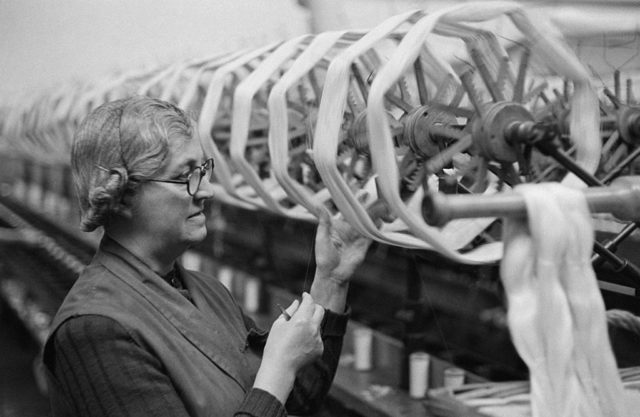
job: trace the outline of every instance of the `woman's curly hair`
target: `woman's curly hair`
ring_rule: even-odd
[[[91,112],[79,126],[75,133],[71,153],[71,164],[74,183],[79,200],[81,212],[81,228],[85,231],[92,231],[107,224],[110,216],[117,213],[121,208],[122,197],[127,192],[133,192],[140,182],[153,176],[162,166],[169,153],[169,141],[190,140],[193,132],[193,122],[182,110],[167,102],[143,96],[135,96],[103,104]]]

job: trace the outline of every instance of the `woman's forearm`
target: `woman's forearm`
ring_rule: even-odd
[[[280,364],[274,364],[263,361],[256,376],[253,387],[260,389],[269,393],[279,400],[284,405],[292,389],[295,379],[295,372],[291,372],[286,369]]]
[[[347,295],[349,287],[349,282],[346,280],[338,280],[334,279],[329,275],[317,270],[310,290],[310,294],[316,303],[322,306],[325,310],[329,310],[339,314],[344,313],[346,306]]]

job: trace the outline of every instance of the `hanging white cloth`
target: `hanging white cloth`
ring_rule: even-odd
[[[514,189],[526,199],[527,219],[505,219],[503,241],[505,245],[501,268],[501,274],[508,301],[508,322],[514,345],[530,370],[531,392],[531,413],[533,417],[568,416],[609,416],[630,417],[632,413],[626,403],[625,394],[607,333],[605,308],[590,261],[594,238],[593,226],[584,193],[558,183],[524,184]]]

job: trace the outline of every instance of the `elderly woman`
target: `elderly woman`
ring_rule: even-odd
[[[214,164],[191,121],[181,110],[166,102],[144,97],[134,97],[104,104],[89,114],[76,132],[72,149],[72,170],[82,212],[82,230],[90,231],[102,226],[105,233],[95,257],[78,278],[56,316],[44,353],[54,416],[283,416],[288,413],[307,414],[315,411],[325,398],[336,370],[347,319],[345,304],[349,277],[363,259],[370,242],[326,214],[320,219],[316,240],[316,271],[310,293],[293,302],[273,324],[268,334],[258,329],[253,321],[243,313],[224,286],[214,279],[196,271],[185,270],[177,260],[185,250],[206,237],[205,201],[213,197],[213,187],[210,181]]]

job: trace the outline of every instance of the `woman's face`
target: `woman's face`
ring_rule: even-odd
[[[213,194],[213,187],[208,181],[202,181],[198,190],[194,196],[188,195],[187,184],[182,184],[158,182],[144,182],[138,189],[134,197],[132,225],[139,233],[145,233],[144,241],[149,242],[159,246],[160,251],[179,254],[188,247],[203,240],[207,234],[204,210],[205,200],[211,198]],[[196,128],[192,138],[187,141],[177,141],[172,144],[167,161],[154,178],[183,180],[195,168],[203,164],[205,158]]]

